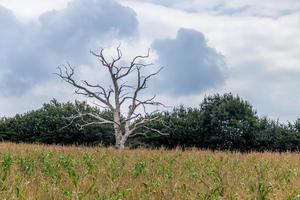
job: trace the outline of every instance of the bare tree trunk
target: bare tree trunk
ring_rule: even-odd
[[[122,137],[120,131],[119,131],[115,129],[115,146],[118,150],[120,148],[121,144],[121,139]]]
[[[125,143],[126,141],[125,140],[121,140],[120,144],[119,149],[124,149],[125,147]]]
[[[127,122],[125,125],[125,130],[124,134],[123,134],[121,139],[120,142],[120,148],[123,149],[124,148],[128,138],[130,134],[129,126]]]
[[[115,146],[116,148],[120,148],[121,144],[122,134],[120,124],[121,123],[120,114],[118,111],[114,111],[113,116],[114,120],[114,124],[115,140]]]
[[[125,148],[125,145],[127,141],[128,137],[126,131],[125,133],[122,137],[120,141],[120,147],[121,149]]]

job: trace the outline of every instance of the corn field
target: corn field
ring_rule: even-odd
[[[41,199],[46,200],[67,199],[78,200],[89,199],[110,200],[141,199],[145,200],[176,199],[206,200],[215,199],[255,199],[259,200],[270,199],[299,199],[300,189],[300,154],[294,153],[252,153],[244,154],[236,152],[218,152],[204,151],[193,149],[185,151],[178,149],[169,151],[164,149],[152,150],[143,149],[131,150],[119,150],[112,148],[94,147],[54,146],[0,143],[0,199]]]

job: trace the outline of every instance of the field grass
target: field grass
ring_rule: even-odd
[[[165,150],[148,150],[144,149],[120,151],[112,148],[99,148],[50,146],[4,143],[0,143],[0,199],[97,199],[106,200],[135,199],[196,199],[297,199],[297,195],[300,194],[300,154],[294,153],[251,153],[247,154],[193,150],[184,151],[178,150],[169,151]]]

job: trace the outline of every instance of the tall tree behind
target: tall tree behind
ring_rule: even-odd
[[[242,99],[238,96],[234,96],[230,93],[222,95],[217,94],[212,96],[205,97],[203,101],[200,106],[201,111],[202,115],[202,120],[200,125],[207,136],[204,140],[206,147],[217,149],[234,149],[247,150],[248,147],[249,149],[254,138],[254,133],[257,129],[258,123],[258,117],[256,116],[256,112],[248,102]]]

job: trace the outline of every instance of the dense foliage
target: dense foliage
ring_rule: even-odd
[[[238,97],[235,97],[229,93],[222,96],[217,94],[213,96],[205,97],[199,108],[185,108],[182,106],[173,110],[171,113],[163,113],[161,117],[164,121],[163,124],[168,124],[164,131],[169,133],[169,136],[159,137],[160,142],[156,142],[157,145],[161,143],[166,146],[171,147],[181,146],[188,147],[197,147],[215,149],[231,149],[246,150],[251,148],[255,131],[258,130],[259,122],[255,112],[250,104]],[[158,123],[152,124],[152,128],[159,129],[164,128]],[[156,139],[151,137],[146,139],[148,144],[152,142]]]
[[[158,147],[163,146],[168,148],[183,147],[181,148],[192,147],[227,150],[231,150],[248,151],[253,150],[262,151],[266,150],[279,151],[284,151],[288,150],[295,151],[300,149],[300,119],[293,123],[283,124],[265,117],[259,118],[250,104],[239,97],[231,94],[226,94],[222,95],[216,94],[216,95],[205,97],[198,108],[187,108],[183,106],[175,108],[171,111],[158,113],[160,120],[151,122],[147,127],[137,131],[147,134],[145,136],[137,136],[130,139],[128,144],[132,147],[142,146],[149,147]],[[113,129],[110,125],[92,126],[81,129],[75,124],[80,123],[80,119],[70,124],[68,117],[75,115],[78,111],[85,112],[89,111],[105,117],[113,117],[110,111],[100,111],[96,108],[90,106],[83,102],[67,103],[59,103],[54,99],[50,103],[46,104],[40,109],[10,118],[2,118],[0,121],[0,139],[8,141],[19,142],[30,142],[64,144],[96,144],[109,145],[114,144]],[[157,133],[155,130],[159,130],[163,135]]]
[[[88,112],[96,113],[103,116],[112,117],[110,112],[106,111],[102,112],[88,105],[84,102],[66,103],[60,103],[53,99],[50,103],[44,104],[42,108],[37,110],[26,113],[22,115],[17,115],[12,118],[2,118],[0,122],[0,139],[15,142],[35,142],[51,144],[97,144],[110,145],[114,143],[114,138],[112,132],[113,131],[112,127],[107,125],[97,126],[92,126],[82,129],[78,126],[80,118],[71,123],[69,117],[78,113],[79,110],[81,113]]]

